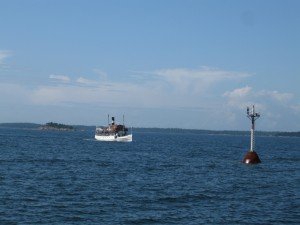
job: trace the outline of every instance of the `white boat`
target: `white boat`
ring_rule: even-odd
[[[112,122],[106,127],[96,127],[95,135],[95,139],[101,141],[108,141],[127,142],[132,142],[132,131],[131,134],[128,134],[128,128],[125,127],[124,122],[124,116],[123,119],[123,125],[115,124],[115,119],[116,118],[112,117]],[[109,117],[108,115],[108,119],[109,121]]]

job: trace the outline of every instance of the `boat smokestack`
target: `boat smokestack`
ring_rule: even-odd
[[[112,125],[115,125],[115,117],[111,117],[112,119]]]

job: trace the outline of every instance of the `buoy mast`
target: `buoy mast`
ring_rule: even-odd
[[[255,113],[255,107],[253,104],[252,108],[252,112],[250,113],[249,107],[247,107],[247,116],[251,121],[252,124],[251,129],[251,136],[250,151],[252,152],[254,151],[255,143],[254,130],[255,132],[255,122],[260,116],[260,114],[259,113]]]
[[[251,121],[251,134],[250,145],[250,149],[247,153],[243,160],[244,163],[249,164],[254,164],[259,163],[261,162],[256,152],[255,151],[255,138],[254,134],[255,128],[255,122],[260,116],[260,114],[255,112],[255,107],[253,104],[252,108],[251,113],[249,107],[247,107],[247,116]]]

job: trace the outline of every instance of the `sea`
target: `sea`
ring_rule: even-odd
[[[133,129],[133,143],[101,142],[93,140],[94,130],[90,129],[83,131],[49,131],[24,129],[0,128],[0,225],[39,224],[59,225],[64,224],[85,224],[89,225],[102,224],[226,224],[262,224],[268,225],[291,224],[300,224],[300,137],[283,137],[261,136],[256,137],[256,150],[263,163],[255,165],[246,165],[241,162],[249,147],[250,136],[246,135],[216,135],[186,131]]]

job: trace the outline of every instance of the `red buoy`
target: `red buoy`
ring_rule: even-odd
[[[255,151],[248,151],[244,158],[242,162],[248,164],[254,164],[261,163],[261,161],[258,155]]]

